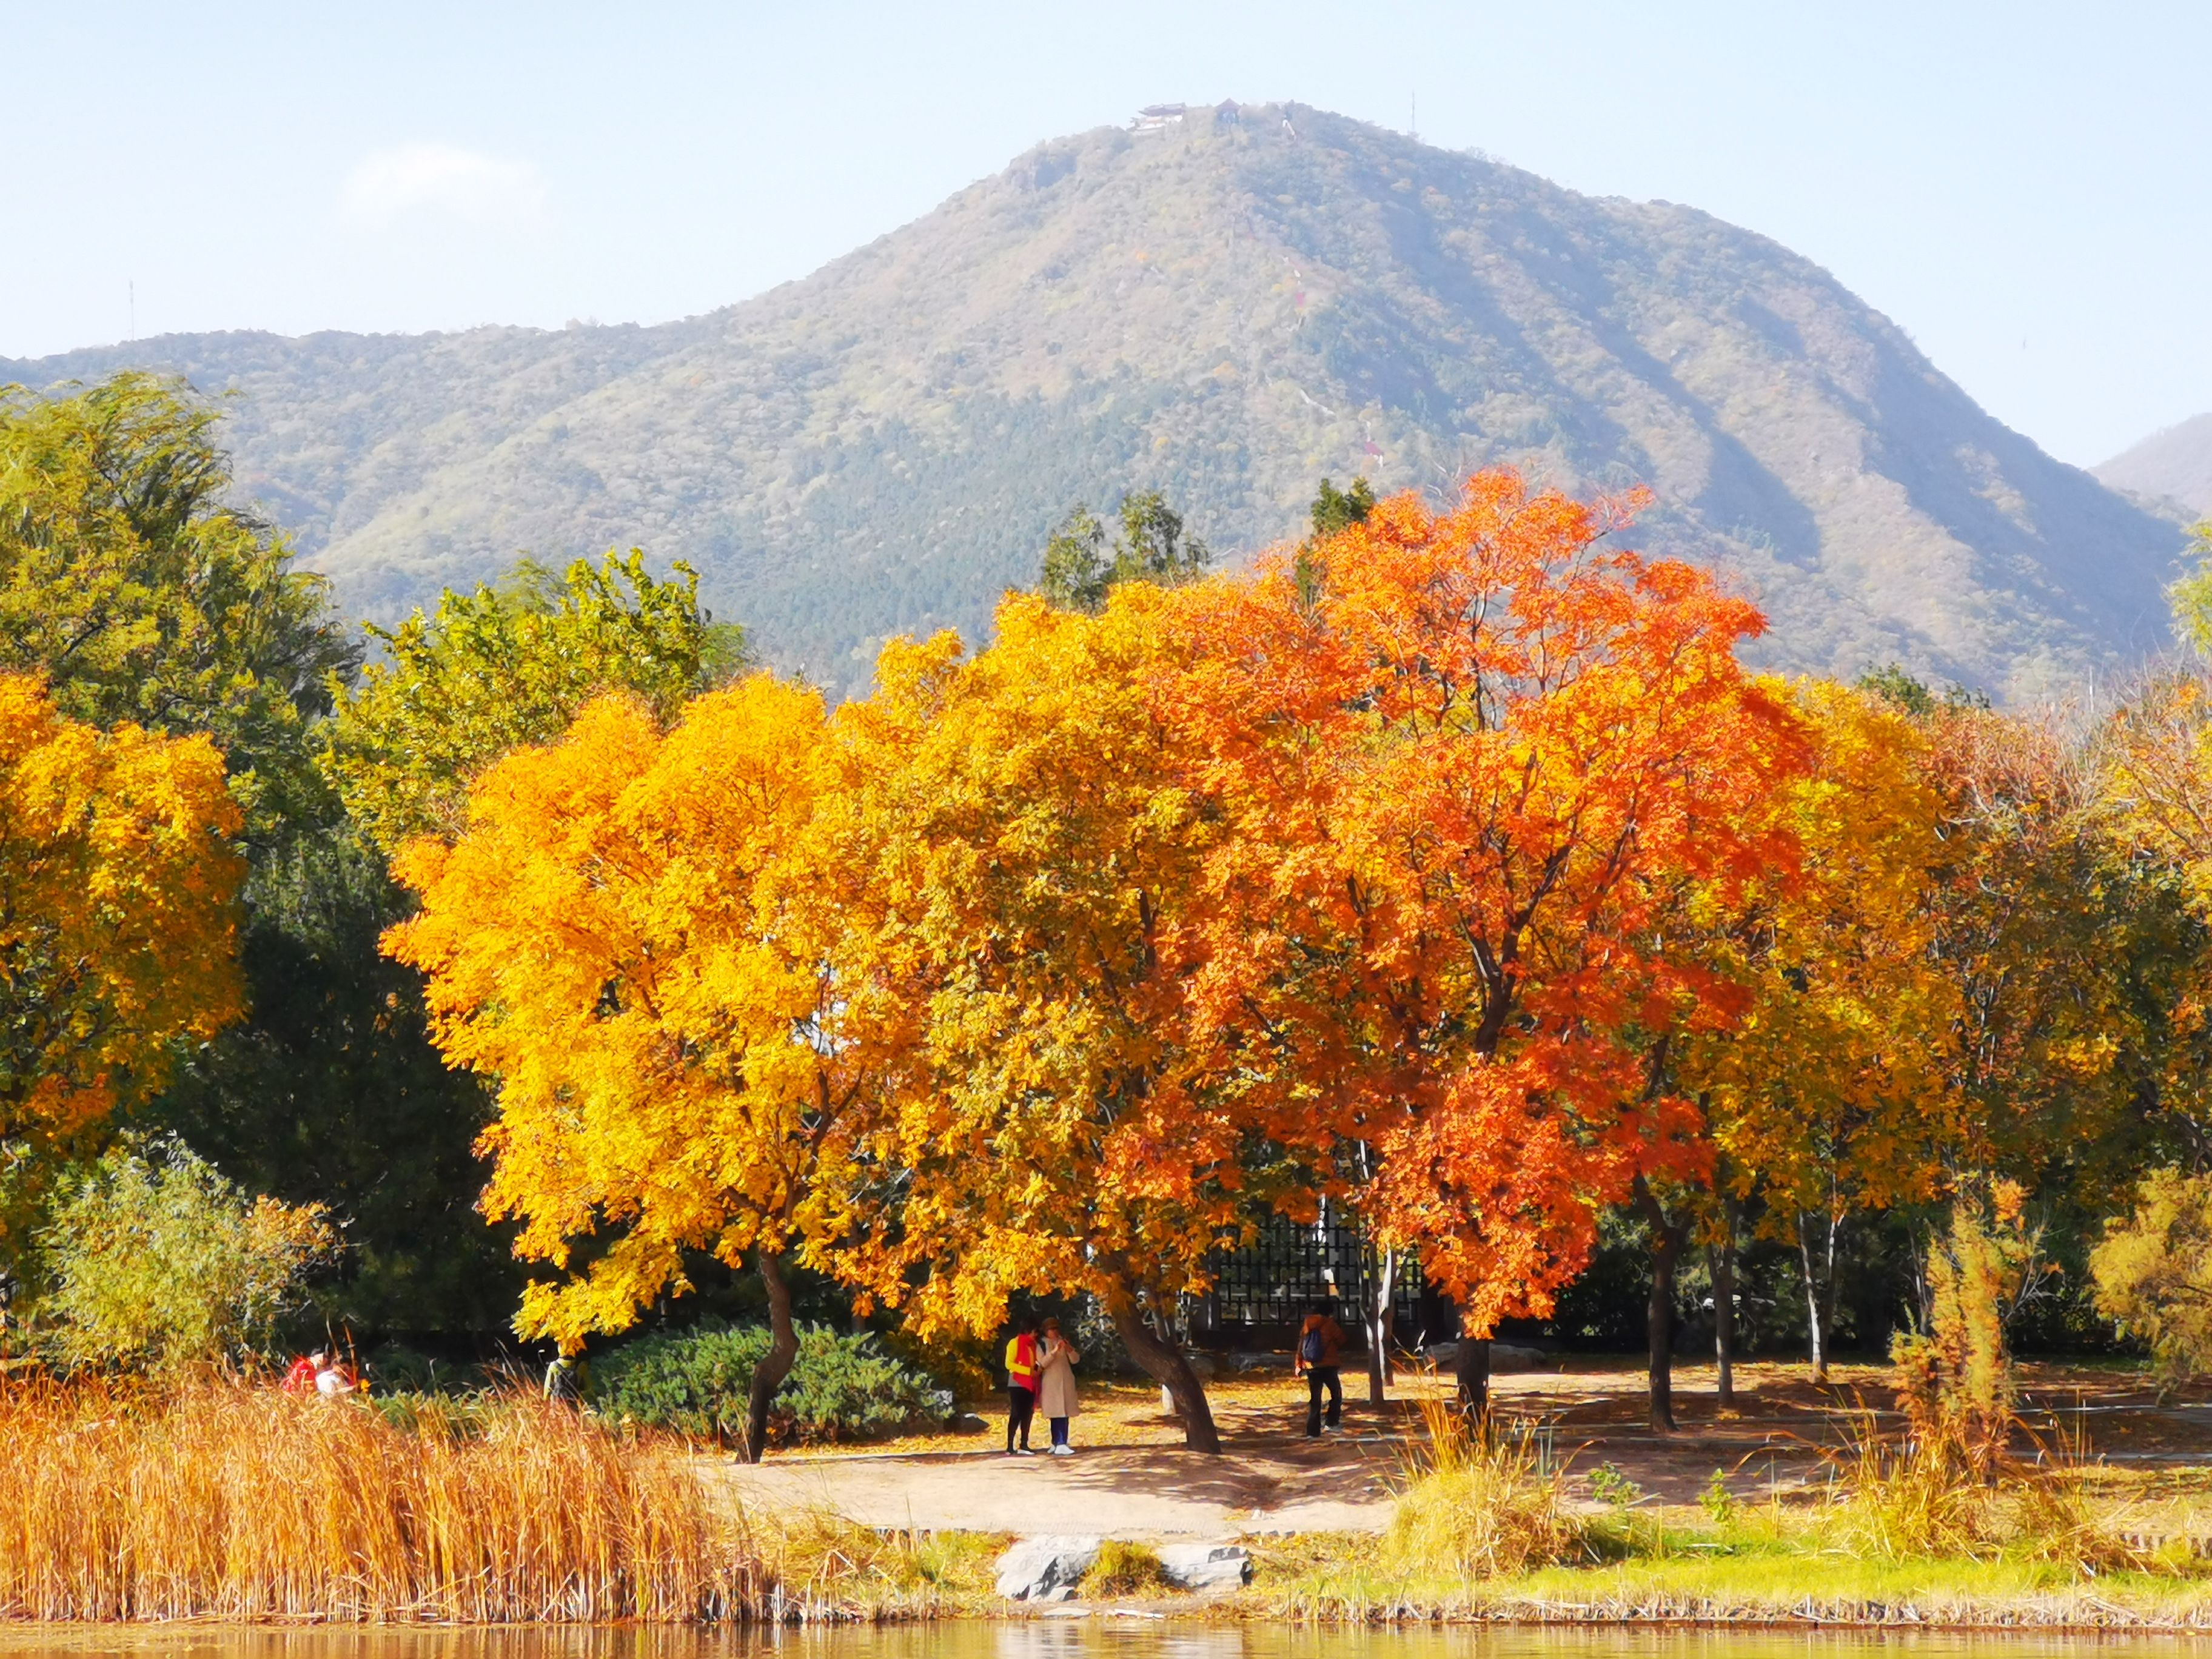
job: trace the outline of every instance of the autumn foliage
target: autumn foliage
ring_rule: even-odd
[[[1200,580],[1121,580],[1073,605],[1009,594],[985,650],[947,636],[885,646],[873,696],[830,714],[814,694],[762,674],[683,705],[617,694],[588,704],[556,742],[509,753],[396,866],[422,902],[386,947],[422,969],[447,1057],[497,1081],[487,1211],[521,1221],[520,1250],[562,1271],[531,1291],[520,1322],[571,1347],[685,1285],[696,1252],[758,1267],[784,1352],[787,1263],[826,1269],[923,1334],[993,1329],[1019,1296],[1087,1292],[1174,1398],[1193,1445],[1218,1444],[1200,1384],[1169,1333],[1176,1310],[1266,1215],[1344,1206],[1377,1248],[1412,1251],[1478,1336],[1511,1316],[1541,1315],[1591,1261],[1603,1213],[1632,1203],[1654,1238],[1654,1319],[1692,1237],[1733,1241],[1741,1212],[1780,1237],[1954,1194],[1962,1170],[2020,1170],[2054,1156],[2053,1121],[2118,1112],[2153,997],[2140,986],[2082,996],[2094,861],[2079,787],[2032,730],[1963,703],[1905,708],[1871,690],[1757,678],[1738,659],[1764,620],[1710,574],[1618,544],[1642,497],[1581,503],[1501,471],[1476,476],[1453,507],[1340,494],[1309,543]],[[1654,1421],[1671,1425],[1654,1322]]]
[[[499,1079],[488,1211],[522,1219],[521,1249],[571,1272],[530,1293],[522,1324],[573,1345],[683,1283],[687,1250],[774,1265],[797,1251],[927,1329],[991,1328],[1013,1293],[1089,1290],[1177,1399],[1195,1444],[1212,1443],[1200,1389],[1155,1324],[1262,1212],[1343,1188],[1384,1239],[1412,1246],[1481,1328],[1545,1299],[1589,1259],[1597,1214],[1640,1173],[1698,1170],[1697,1112],[1653,1064],[1673,1033],[1725,1026],[1748,1000],[1743,987],[1666,943],[1701,904],[1794,866],[1796,841],[1761,804],[1807,763],[1801,720],[1735,660],[1759,616],[1698,572],[1609,546],[1631,504],[1587,507],[1488,474],[1444,514],[1401,497],[1304,550],[1175,591],[1124,583],[1094,615],[1011,597],[992,647],[970,658],[951,639],[886,649],[876,697],[829,720],[814,697],[762,676],[694,702],[672,725],[629,698],[593,703],[557,744],[514,752],[472,789],[462,834],[413,843],[398,866],[424,902],[389,947],[428,973],[436,1033],[450,1060]],[[1364,1148],[1373,1178],[1346,1182],[1345,1145]]]
[[[36,1149],[65,1147],[158,1088],[169,1072],[173,1041],[208,1037],[241,1012],[234,904],[244,866],[229,843],[242,818],[226,786],[222,757],[206,738],[170,738],[126,723],[107,732],[61,717],[37,678],[0,674],[0,1138]]]
[[[1282,1023],[1316,1024],[1329,1062],[1310,1103],[1338,1134],[1372,1145],[1380,1172],[1364,1201],[1382,1238],[1419,1247],[1425,1273],[1453,1294],[1478,1332],[1507,1315],[1536,1311],[1588,1262],[1599,1213],[1640,1173],[1697,1173],[1703,1159],[1694,1104],[1667,1085],[1655,1053],[1674,1030],[1727,1024],[1744,1006],[1741,987],[1670,945],[1713,896],[1795,868],[1796,841],[1762,804],[1806,763],[1800,723],[1784,701],[1749,680],[1733,653],[1762,621],[1702,572],[1608,545],[1634,501],[1586,507],[1498,472],[1477,477],[1455,510],[1437,514],[1408,495],[1249,580],[1192,598],[1205,647],[1186,683],[1188,718],[1217,733],[1217,768],[1250,811],[1255,836],[1244,918],[1255,962],[1328,962],[1327,972],[1283,971],[1239,994],[1283,1003]]]
[[[855,1192],[855,1234],[832,1252],[839,1270],[926,1329],[994,1327],[1014,1291],[1087,1291],[1101,1299],[1130,1349],[1179,1399],[1194,1444],[1212,1441],[1202,1393],[1184,1364],[1153,1335],[1147,1317],[1205,1282],[1208,1251],[1237,1237],[1256,1182],[1251,1156],[1269,1127],[1252,1074],[1255,1054],[1231,1043],[1200,995],[1217,948],[1212,869],[1236,830],[1205,784],[1204,734],[1173,717],[1154,690],[1184,652],[1157,588],[1129,584],[1095,617],[1013,596],[1000,608],[997,643],[972,659],[956,658],[951,643],[885,653],[880,710],[854,723],[870,732],[842,855],[872,894],[871,926],[849,939],[845,973],[890,1016],[888,1045],[911,1056],[867,1139],[869,1182]]]
[[[532,1285],[519,1323],[573,1350],[592,1332],[622,1329],[662,1292],[685,1289],[684,1253],[705,1250],[734,1265],[757,1257],[777,1297],[781,1259],[799,1241],[821,1234],[825,1174],[846,1155],[853,1109],[865,1097],[875,1048],[831,981],[834,934],[844,914],[807,856],[806,830],[842,773],[818,696],[759,675],[692,702],[682,724],[664,736],[646,704],[617,694],[588,705],[560,743],[517,751],[495,766],[471,793],[467,831],[453,845],[425,837],[408,846],[397,867],[423,895],[422,915],[392,930],[389,949],[427,973],[434,1035],[451,1060],[499,1079],[500,1115],[483,1140],[493,1161],[486,1212],[520,1218],[520,1252],[563,1267],[588,1241],[587,1262],[565,1279]]]

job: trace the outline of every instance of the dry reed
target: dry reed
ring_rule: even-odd
[[[1534,1439],[1494,1422],[1478,1431],[1460,1413],[1436,1402],[1424,1402],[1425,1438],[1409,1456],[1407,1476],[1378,1556],[1383,1566],[1406,1571],[1476,1578],[1520,1573],[1540,1566],[1590,1559],[1589,1528],[1568,1504],[1564,1469],[1546,1468]]]
[[[2099,1468],[2081,1431],[2042,1438],[2016,1415],[2008,1419],[2008,1437],[2026,1437],[2037,1454],[2032,1462],[2014,1455],[2004,1443],[1978,1459],[1960,1444],[1921,1431],[1887,1436],[1863,1408],[1843,1449],[1826,1453],[1841,1501],[1828,1507],[1823,1528],[1832,1542],[1863,1557],[1900,1562],[1948,1557],[1987,1560],[2012,1556],[2052,1563],[2090,1577],[2114,1571],[2171,1572],[2179,1565],[2129,1542],[2126,1506],[2096,1500],[2089,1491]]]
[[[763,1570],[738,1517],[718,1514],[678,1452],[615,1437],[562,1405],[520,1395],[489,1403],[469,1421],[427,1414],[410,1429],[396,1426],[362,1402],[293,1397],[267,1388],[208,1382],[166,1395],[31,1383],[0,1388],[0,1617],[76,1620],[201,1619],[488,1623],[709,1620],[746,1616],[763,1602]]]

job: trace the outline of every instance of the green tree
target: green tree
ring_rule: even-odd
[[[1376,501],[1366,477],[1356,477],[1349,492],[1337,489],[1330,478],[1323,476],[1310,512],[1312,535],[1299,547],[1292,568],[1292,579],[1301,603],[1310,609],[1320,604],[1323,574],[1316,551],[1317,544],[1356,525],[1365,524]]]
[[[1376,499],[1365,477],[1356,477],[1348,491],[1338,490],[1328,477],[1322,477],[1310,512],[1311,532],[1316,540],[1335,535],[1351,526],[1366,522]]]
[[[1203,540],[1184,533],[1184,520],[1156,490],[1125,495],[1119,510],[1121,534],[1109,548],[1106,527],[1085,503],[1078,503],[1049,538],[1041,566],[1040,592],[1056,608],[1097,614],[1113,588],[1129,581],[1146,581],[1165,586],[1177,586],[1201,576],[1212,557]]]
[[[51,1284],[38,1309],[60,1357],[74,1364],[171,1366],[238,1358],[268,1342],[279,1319],[303,1302],[306,1276],[336,1255],[337,1238],[320,1206],[293,1206],[248,1194],[181,1144],[169,1140],[139,1148],[119,1144],[74,1179],[41,1240]]]
[[[1989,695],[1953,683],[1940,694],[1895,662],[1864,671],[1856,683],[1856,689],[1878,698],[1915,719],[1929,717],[1939,711],[1988,710],[1992,707]]]
[[[2191,550],[2197,560],[2196,568],[2179,580],[2168,592],[2179,633],[2201,654],[2212,655],[2212,520],[2208,520],[2191,528]]]
[[[318,1298],[331,1318],[368,1330],[497,1330],[508,1325],[526,1275],[511,1255],[512,1227],[489,1225],[475,1205],[484,1176],[472,1146],[493,1113],[489,1094],[475,1077],[449,1070],[428,1040],[420,975],[379,952],[380,936],[413,908],[378,854],[341,822],[324,836],[300,838],[263,860],[240,950],[252,1016],[181,1057],[174,1081],[146,1115],[151,1127],[177,1134],[246,1188],[295,1203],[325,1202],[349,1243],[341,1273],[319,1281]]]
[[[627,555],[610,552],[599,566],[579,560],[559,576],[526,559],[499,585],[444,592],[432,617],[417,611],[395,630],[370,628],[386,659],[364,669],[356,687],[336,679],[325,767],[356,820],[387,854],[416,835],[458,833],[471,781],[510,750],[555,738],[596,692],[625,689],[644,698],[663,721],[672,720],[688,698],[727,677],[747,660],[742,629],[714,623],[696,600],[697,574],[679,562],[670,580],[656,580],[635,548]]]
[[[309,727],[328,705],[330,682],[352,671],[359,649],[331,611],[325,580],[294,568],[291,546],[264,520],[235,501],[229,459],[214,438],[220,411],[178,381],[127,373],[56,397],[0,387],[0,668],[44,672],[57,707],[70,717],[106,726],[126,720],[171,733],[207,732],[221,748],[253,844],[265,843],[295,822],[319,822],[321,793]]]
[[[333,613],[323,579],[297,569],[288,542],[236,499],[233,470],[220,441],[220,409],[177,382],[129,374],[47,398],[15,388],[0,396],[0,662],[45,674],[58,706],[81,719],[207,734],[222,750],[246,815],[248,866],[240,950],[249,1013],[210,1041],[177,1045],[168,1089],[141,1109],[141,1121],[176,1136],[254,1190],[331,1205],[359,1243],[337,1310],[377,1324],[502,1323],[520,1275],[471,1206],[479,1178],[469,1147],[487,1116],[482,1090],[445,1070],[426,1040],[417,978],[378,955],[376,937],[404,908],[376,855],[361,847],[317,763],[320,720],[361,655],[356,633]],[[27,1164],[17,1184],[28,1200],[43,1189]]]

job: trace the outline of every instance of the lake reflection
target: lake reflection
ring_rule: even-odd
[[[501,1630],[0,1626],[0,1659],[53,1655],[59,1659],[2084,1659],[2093,1650],[2099,1659],[2212,1659],[2212,1638],[1904,1632],[1852,1633],[1832,1632],[1480,1628],[1439,1631],[1334,1630],[1262,1625],[1209,1628],[1096,1617],[994,1622],[966,1621],[896,1628],[732,1632],[665,1628]]]

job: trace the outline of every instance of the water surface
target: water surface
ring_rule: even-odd
[[[2212,1638],[1965,1632],[1557,1629],[1334,1630],[1262,1624],[1213,1628],[1093,1618],[1086,1620],[957,1621],[882,1629],[734,1632],[676,1628],[453,1630],[286,1627],[0,1626],[0,1659],[2212,1659]]]

